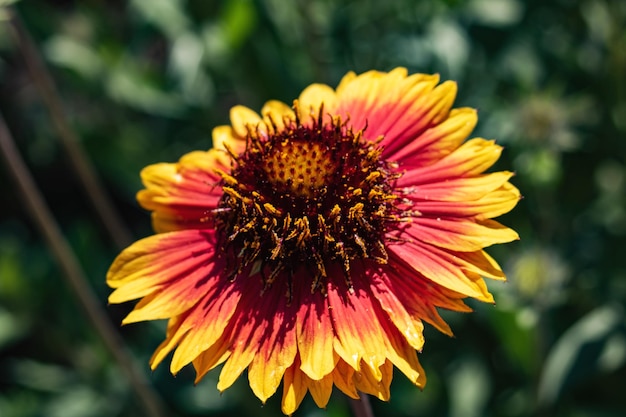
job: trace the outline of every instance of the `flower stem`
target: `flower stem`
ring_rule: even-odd
[[[137,369],[130,355],[124,346],[121,338],[110,322],[89,285],[76,257],[62,234],[15,145],[14,141],[5,123],[3,116],[0,113],[0,155],[20,191],[29,214],[36,227],[39,229],[62,271],[68,285],[74,292],[87,316],[130,383],[145,410],[145,415],[151,417],[165,417],[165,413],[159,397],[151,388],[145,377]]]
[[[365,393],[359,392],[359,399],[349,399],[351,408],[355,417],[374,417],[374,415],[369,398]]]
[[[22,54],[31,77],[49,112],[50,117],[57,132],[61,143],[77,176],[102,223],[117,247],[122,250],[132,242],[130,234],[117,214],[104,189],[93,167],[81,146],[77,136],[70,126],[63,110],[62,100],[37,48],[26,28],[22,23],[15,9],[7,8],[9,15],[10,30]]]

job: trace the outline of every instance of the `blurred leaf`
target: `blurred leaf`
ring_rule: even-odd
[[[600,408],[596,407],[579,407],[566,417],[624,417],[624,409],[611,409],[611,407],[604,407]]]
[[[541,406],[549,406],[555,403],[564,391],[575,383],[590,377],[603,368],[608,360],[612,368],[622,365],[626,356],[623,350],[626,345],[611,342],[620,326],[625,324],[624,309],[616,305],[606,305],[597,308],[583,317],[563,334],[552,348],[547,357],[545,367],[539,383],[538,400]],[[611,349],[608,353],[604,353],[607,349]],[[617,364],[615,358],[619,359]]]
[[[86,386],[77,385],[77,386],[70,387],[61,394],[53,398],[44,408],[47,416],[52,417],[91,417],[115,415],[122,404],[112,401],[101,394]]]
[[[28,331],[27,326],[13,314],[11,312],[0,307],[0,351],[12,342],[18,339]]]
[[[433,55],[446,65],[451,77],[458,78],[465,67],[469,54],[469,42],[466,31],[459,24],[454,21],[443,19],[435,19],[429,26],[429,40]]]
[[[76,379],[72,370],[61,366],[27,359],[13,359],[4,364],[12,375],[14,381],[18,384],[31,389],[48,392],[61,392]]]
[[[220,21],[220,25],[224,34],[225,40],[232,50],[238,50],[253,31],[256,23],[256,11],[254,7],[254,3],[250,0],[232,0],[225,3],[223,12]]]
[[[508,274],[511,284],[507,289],[515,292],[515,296],[522,305],[529,304],[543,308],[552,307],[564,301],[564,290],[571,274],[570,267],[567,260],[560,255],[555,248],[543,245],[538,245],[516,252],[508,261]]]
[[[611,159],[602,162],[596,170],[594,175],[596,184],[601,193],[613,197],[621,197],[626,186],[626,174],[623,165]]]
[[[205,72],[202,67],[204,55],[204,45],[201,39],[194,34],[189,32],[185,32],[176,38],[175,42],[173,43],[169,61],[170,70],[179,81],[182,93],[187,103],[197,105],[207,105],[212,101],[214,94],[214,87],[211,80]]]
[[[130,7],[140,15],[145,20],[153,24],[165,33],[171,39],[173,39],[189,26],[189,20],[185,14],[181,0],[152,0],[148,1],[142,0],[131,0]]]
[[[589,206],[589,210],[591,217],[599,224],[603,225],[608,233],[619,235],[626,234],[626,200],[624,191],[626,188],[626,174],[622,165],[614,160],[612,159],[601,162],[594,172],[594,178],[599,194],[595,202]]]
[[[517,0],[473,0],[469,2],[468,9],[472,18],[476,21],[484,25],[491,26],[508,26],[519,22],[523,15],[524,8],[521,2]]]
[[[69,69],[88,79],[94,79],[100,76],[103,70],[103,64],[100,58],[96,52],[88,46],[68,36],[63,35],[59,35],[51,38],[44,46],[44,51],[48,59],[55,64]]]
[[[10,297],[18,298],[25,286],[22,278],[24,273],[21,266],[18,255],[20,250],[24,251],[24,248],[19,240],[6,237],[0,235],[0,241],[3,251],[0,255],[0,296],[7,299]],[[4,228],[0,228],[0,232],[4,232],[8,234]]]
[[[535,88],[538,84],[545,72],[540,58],[538,52],[528,40],[524,39],[519,41],[514,42],[503,52],[503,56],[499,60],[499,69],[505,75],[510,76],[518,82],[521,86],[529,88]]]
[[[555,186],[561,178],[562,174],[560,155],[557,153],[548,149],[539,149],[520,153],[514,161],[515,168],[524,179],[537,186]]]
[[[150,81],[146,75],[139,71],[134,64],[127,60],[122,60],[113,70],[106,82],[106,88],[108,93],[114,100],[139,110],[154,114],[173,117],[181,114],[185,106],[181,99],[177,95],[163,91],[158,88],[159,84]]]
[[[582,15],[588,26],[590,36],[592,40],[603,43],[607,43],[611,35],[612,23],[612,19],[611,12],[605,1],[586,1],[581,3]]]
[[[228,71],[228,67],[229,59],[240,50],[251,35],[255,28],[257,20],[257,13],[253,3],[248,0],[235,0],[224,3],[220,14],[215,21],[207,22],[203,27],[201,31],[201,38],[205,48],[207,64],[212,67],[216,67]],[[284,8],[288,8],[287,3],[283,3]]]
[[[10,392],[4,392],[0,394],[0,416],[5,417],[41,417],[41,398],[36,395],[35,393],[27,391],[20,391],[14,390]]]
[[[0,0],[0,21],[2,21],[11,18],[10,13],[6,10],[4,8],[18,2],[20,0]]]
[[[520,311],[499,308],[491,311],[489,317],[496,332],[499,342],[514,366],[516,371],[520,371],[531,376],[538,360],[536,349],[536,339],[533,312],[529,309]]]
[[[468,356],[460,359],[454,364],[454,369],[449,377],[450,393],[450,417],[480,417],[485,415],[485,407],[489,398],[491,389],[489,376],[484,364],[480,362],[477,358]]]
[[[598,368],[604,372],[612,372],[620,368],[626,361],[626,334],[622,333],[620,334],[615,334],[607,339],[605,346],[598,360]]]
[[[626,102],[622,103],[619,103],[615,105],[611,112],[612,120],[615,124],[621,131],[626,132]]]
[[[212,411],[222,410],[228,407],[228,402],[224,396],[214,387],[217,385],[217,375],[214,373],[208,375],[196,385],[187,385],[180,390],[179,395],[179,400],[187,404],[187,408],[195,413],[201,413],[205,414]]]

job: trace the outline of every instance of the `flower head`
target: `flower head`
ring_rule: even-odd
[[[151,212],[156,235],[138,241],[119,255],[108,272],[107,283],[116,290],[109,296],[112,303],[141,299],[124,323],[168,318],[167,337],[150,359],[153,369],[173,350],[170,368],[174,374],[191,362],[200,380],[208,371],[223,363],[217,388],[224,391],[247,369],[252,392],[263,401],[272,396],[283,382],[283,413],[292,414],[308,391],[320,407],[326,406],[333,386],[356,399],[360,390],[387,401],[394,365],[417,386],[423,387],[426,380],[416,354],[423,348],[423,321],[450,335],[451,330],[438,314],[438,308],[469,312],[462,299],[469,297],[493,303],[483,278],[505,279],[500,267],[483,249],[489,245],[517,240],[517,233],[490,219],[512,210],[519,198],[519,191],[509,183],[512,172],[483,173],[499,158],[501,148],[492,141],[478,138],[465,141],[478,121],[474,109],[452,108],[457,86],[451,82],[440,83],[437,75],[412,74],[400,67],[388,73],[372,71],[359,75],[349,72],[335,89],[317,83],[305,89],[291,107],[276,101],[267,102],[260,114],[239,105],[231,110],[231,125],[213,129],[213,149],[186,154],[179,162],[150,165],[141,172],[145,188],[137,194],[140,204]]]

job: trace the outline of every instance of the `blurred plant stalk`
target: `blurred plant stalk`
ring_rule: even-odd
[[[64,111],[62,102],[52,78],[49,73],[38,50],[27,29],[22,23],[14,8],[7,8],[8,20],[10,30],[22,54],[31,77],[49,112],[50,117],[57,132],[61,143],[69,159],[70,163],[96,212],[115,245],[121,250],[126,247],[132,242],[132,238],[116,211],[86,154],[80,145],[77,135],[70,126]]]
[[[89,285],[84,272],[46,204],[16,146],[2,115],[0,115],[0,153],[21,194],[30,217],[43,236],[49,248],[63,272],[63,276],[79,301],[88,318],[131,385],[145,411],[145,415],[151,417],[165,417],[166,414],[161,400],[142,373],[138,371],[119,334],[114,328]],[[37,48],[25,27],[21,22],[14,9],[8,8],[3,11],[11,32],[24,58],[32,79],[48,110],[52,121],[71,164],[96,212],[115,245],[120,249],[129,245],[132,239],[113,207],[87,156],[80,146],[77,135],[71,128],[63,111],[62,103],[53,81],[45,66]]]
[[[23,199],[25,205],[32,220],[43,236],[49,248],[63,272],[63,276],[79,301],[88,318],[130,383],[146,412],[146,416],[153,417],[165,417],[165,412],[159,397],[153,390],[145,377],[138,371],[119,334],[114,328],[104,311],[100,306],[97,298],[89,286],[85,274],[82,270],[77,259],[48,208],[15,144],[2,115],[0,115],[0,153],[9,172],[14,179]]]
[[[359,399],[355,399],[349,398],[350,406],[355,417],[375,417],[372,407],[371,408],[371,403],[367,394],[359,392]]]

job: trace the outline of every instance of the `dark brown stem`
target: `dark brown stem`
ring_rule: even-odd
[[[50,117],[57,132],[61,143],[77,176],[102,223],[119,249],[123,249],[131,243],[132,239],[109,199],[94,169],[80,144],[77,136],[70,126],[63,110],[63,105],[52,78],[49,73],[33,40],[14,9],[7,7],[11,31],[23,56],[30,75],[49,112]]]
[[[153,417],[165,417],[159,396],[151,388],[143,374],[138,371],[124,345],[121,338],[110,322],[98,300],[88,284],[85,275],[68,243],[64,238],[59,227],[46,204],[18,150],[1,114],[0,117],[0,156],[19,189],[25,205],[32,220],[43,236],[49,248],[63,272],[63,276],[79,301],[87,316],[130,383],[144,408],[146,416]]]
[[[359,399],[350,399],[350,405],[352,410],[355,417],[374,417],[374,415],[369,398],[366,393],[359,393]]]

